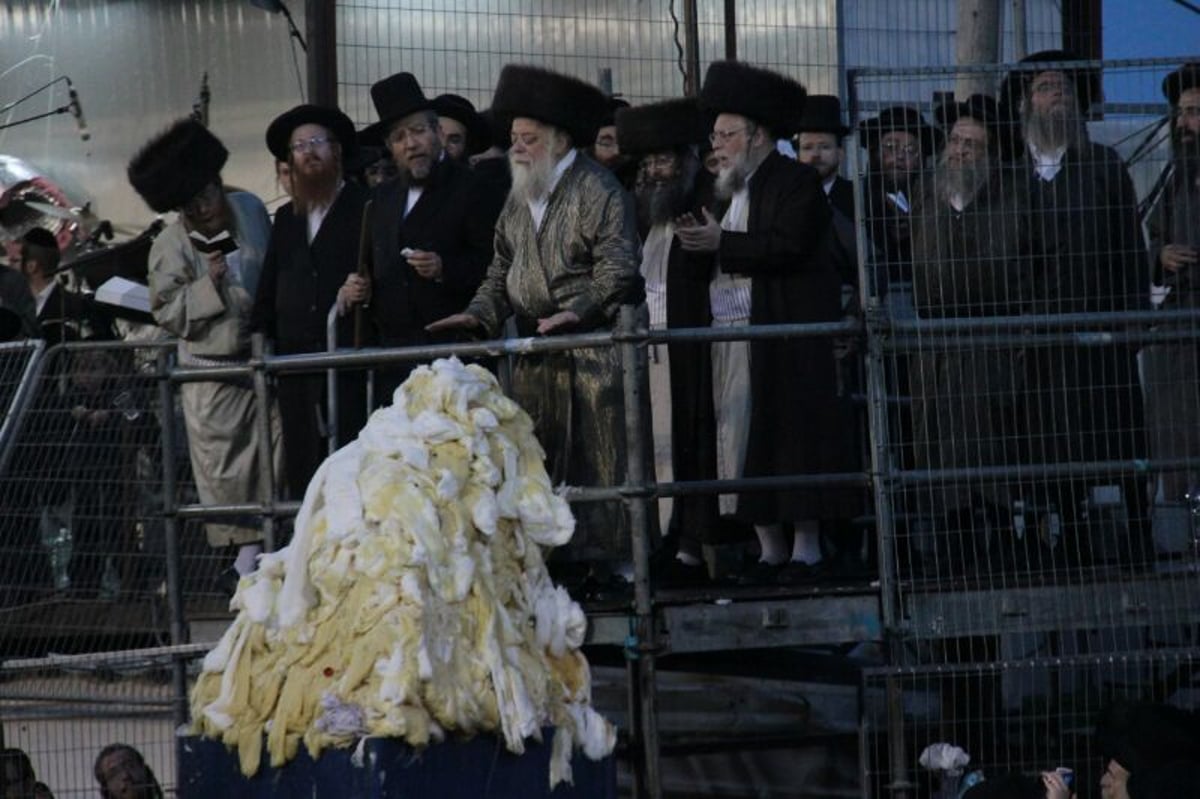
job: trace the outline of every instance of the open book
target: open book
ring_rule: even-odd
[[[147,285],[134,282],[122,277],[115,276],[110,278],[97,288],[94,295],[95,301],[116,308],[115,315],[136,321],[154,323],[151,313],[149,290]]]
[[[189,238],[198,251],[202,253],[220,252],[227,255],[238,249],[238,244],[228,231],[221,231],[210,239],[197,231],[190,231]]]

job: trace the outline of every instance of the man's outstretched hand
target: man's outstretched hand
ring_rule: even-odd
[[[470,314],[462,313],[458,313],[442,318],[429,324],[424,328],[428,332],[437,332],[456,329],[467,330],[478,329],[482,327],[481,321],[476,317]]]

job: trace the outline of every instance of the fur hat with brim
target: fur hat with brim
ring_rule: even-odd
[[[1192,89],[1200,88],[1200,62],[1190,62],[1183,65],[1165,77],[1162,83],[1162,92],[1172,106],[1177,106],[1182,92]]]
[[[268,127],[265,136],[267,147],[277,160],[287,161],[290,150],[290,137],[296,128],[306,124],[316,124],[329,130],[341,147],[343,159],[347,160],[352,159],[358,147],[358,143],[353,124],[349,117],[338,109],[308,104],[294,107],[275,118]]]
[[[707,69],[700,95],[701,109],[713,115],[724,113],[740,115],[766,127],[777,137],[788,137],[796,132],[806,104],[807,91],[799,82],[775,72],[734,61],[715,61]]]
[[[467,154],[473,155],[488,149],[491,142],[490,130],[486,122],[470,101],[460,95],[447,93],[436,97],[432,103],[434,111],[441,117],[448,117],[462,124],[466,130],[467,140]]]
[[[835,95],[809,95],[806,100],[803,111],[798,122],[798,128],[797,133],[829,133],[841,138],[849,134],[849,128],[842,122],[840,99]]]
[[[861,122],[859,128],[862,144],[869,150],[875,150],[883,135],[894,132],[906,132],[916,137],[920,143],[923,155],[929,156],[940,146],[942,137],[940,131],[927,124],[919,110],[910,106],[892,106],[882,110],[878,116]]]
[[[1016,119],[1021,100],[1036,76],[1047,71],[1060,71],[1073,81],[1081,114],[1086,114],[1092,102],[1099,99],[1101,95],[1099,70],[1089,67],[1072,67],[1069,63],[1080,59],[1077,55],[1064,50],[1048,50],[1032,54],[1021,60],[1019,64],[1053,64],[1060,61],[1061,66],[1049,66],[1045,69],[1012,70],[1003,79],[998,94],[1001,112],[1007,119]]]
[[[574,146],[583,147],[592,144],[606,112],[607,100],[604,94],[594,86],[576,78],[529,65],[507,64],[500,74],[491,107],[492,113],[503,130],[510,131],[513,120],[518,117],[528,117],[564,130],[571,138]]]
[[[695,98],[682,98],[618,110],[616,117],[617,137],[622,152],[640,155],[675,150],[699,144],[706,135],[706,118],[701,112]]]
[[[631,107],[630,103],[622,99],[615,97],[608,97],[606,100],[606,106],[605,113],[600,122],[600,127],[610,126],[616,124],[616,117],[623,109],[627,109]]]
[[[220,140],[198,122],[189,117],[176,122],[141,148],[129,162],[127,173],[130,183],[151,209],[160,214],[180,208],[193,198],[218,177],[228,157],[228,152]]]

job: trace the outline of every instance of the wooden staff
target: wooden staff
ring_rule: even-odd
[[[373,200],[367,200],[363,208],[360,232],[357,274],[371,281],[371,263],[370,248],[371,244],[370,227],[370,216]],[[364,321],[364,310],[369,302],[369,294],[367,300],[356,304],[354,315],[354,347],[357,349],[361,347]]]

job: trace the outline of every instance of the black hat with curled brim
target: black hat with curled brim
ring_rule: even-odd
[[[441,117],[448,117],[463,125],[467,134],[467,154],[472,155],[485,151],[491,144],[491,133],[488,124],[470,101],[460,95],[447,93],[436,97],[432,102],[433,110]]]
[[[802,84],[782,74],[736,61],[716,61],[709,65],[700,94],[701,109],[711,115],[726,113],[740,115],[766,127],[777,137],[788,137],[798,132],[798,125],[806,104],[807,92]]]
[[[359,131],[357,139],[359,144],[365,146],[383,146],[388,133],[393,124],[412,114],[426,110],[434,110],[433,102],[426,97],[414,75],[408,72],[400,72],[378,81],[371,86],[370,92],[379,120]]]
[[[218,177],[228,157],[228,151],[217,137],[196,120],[189,117],[177,121],[142,147],[129,162],[126,172],[130,183],[151,209],[162,214],[180,208],[197,195]]]
[[[899,132],[909,133],[918,139],[923,155],[929,156],[942,145],[942,133],[928,124],[919,110],[910,106],[892,106],[882,110],[877,116],[859,123],[859,130],[861,137],[861,144],[869,150],[874,150],[878,147],[880,139],[888,133]]]
[[[1016,119],[1022,98],[1037,75],[1050,71],[1061,72],[1072,80],[1081,113],[1086,114],[1092,102],[1101,98],[1100,73],[1096,68],[1084,66],[1072,66],[1071,62],[1080,61],[1078,55],[1062,50],[1048,50],[1035,53],[1021,59],[1020,64],[1050,64],[1044,69],[1011,70],[1002,80],[998,93],[1001,116],[1007,119]]]
[[[1200,88],[1200,62],[1189,62],[1181,66],[1176,70],[1165,77],[1162,83],[1162,92],[1173,107],[1179,105],[1180,95],[1185,91]]]
[[[700,110],[696,98],[679,98],[656,103],[621,109],[616,114],[617,137],[622,151],[639,156],[659,152],[672,151],[700,144],[706,137],[706,117]]]
[[[608,108],[608,98],[596,87],[577,78],[526,64],[507,64],[500,72],[500,78],[496,83],[496,93],[492,98],[492,114],[502,130],[511,130],[513,120],[519,117],[527,117],[567,132],[574,147],[585,147],[594,142]]]
[[[306,124],[314,124],[326,128],[338,142],[341,147],[343,159],[352,160],[358,148],[358,142],[353,123],[348,116],[338,109],[308,104],[304,104],[295,107],[276,117],[268,127],[265,136],[267,148],[277,160],[284,161],[288,160],[291,134],[299,127]]]

